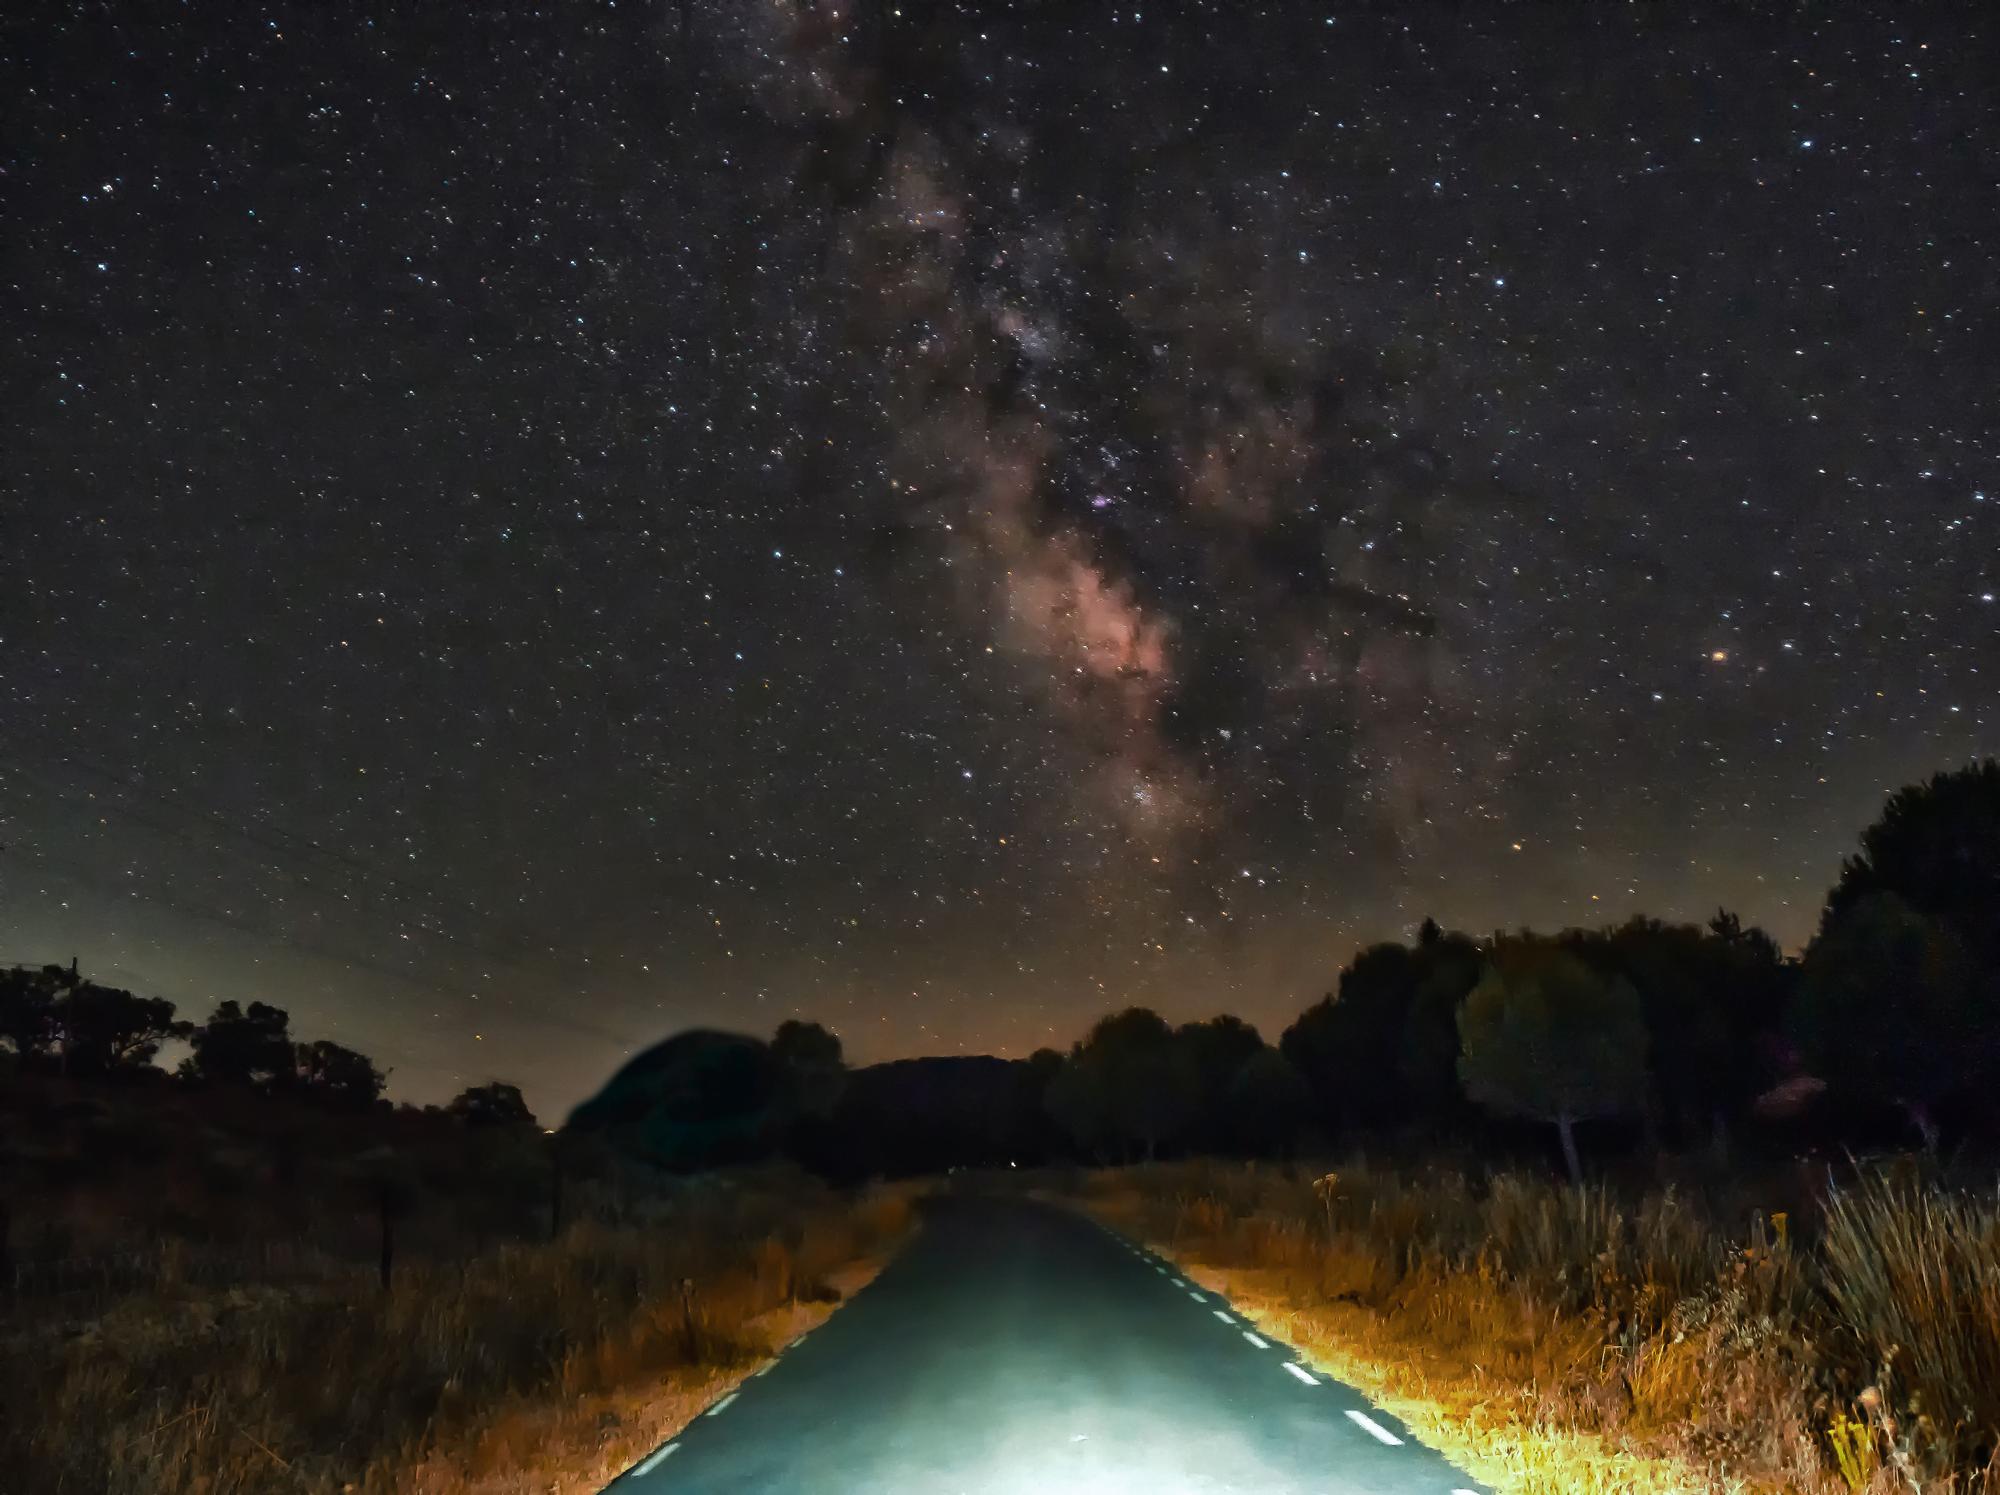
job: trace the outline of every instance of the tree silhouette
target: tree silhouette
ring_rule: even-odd
[[[1191,1121],[1198,1103],[1197,1079],[1193,1067],[1166,1022],[1151,1010],[1135,1007],[1101,1019],[1077,1046],[1049,1089],[1050,1110],[1078,1142],[1089,1150],[1130,1155],[1135,1151],[1150,1159],[1161,1145],[1176,1138]]]
[[[1936,1146],[1938,1106],[1963,1091],[1979,1069],[1990,1018],[1978,994],[1974,958],[1954,930],[1893,894],[1876,892],[1846,907],[1828,921],[1807,952],[1791,1029],[1807,1062],[1826,1080],[1853,1093],[1886,1101],[1904,1110],[1929,1146]]]
[[[1278,1049],[1262,1045],[1239,1066],[1228,1087],[1227,1129],[1231,1141],[1240,1149],[1253,1155],[1284,1154],[1295,1143],[1311,1109],[1311,1096],[1302,1077]]]
[[[840,1097],[846,1076],[840,1039],[820,1024],[789,1019],[777,1026],[769,1050],[779,1068],[787,1103],[795,1116],[822,1119],[831,1114]]]
[[[1443,1116],[1458,1106],[1456,1010],[1480,974],[1481,959],[1477,946],[1461,935],[1447,935],[1427,919],[1415,949],[1389,941],[1363,949],[1340,975],[1337,991],[1305,1011],[1281,1036],[1279,1048],[1306,1082],[1326,1123],[1334,1129],[1376,1128]]]
[[[1340,974],[1337,990],[1303,1013],[1281,1036],[1280,1048],[1311,1087],[1328,1124],[1337,1130],[1372,1127],[1406,1114],[1406,1099],[1401,1082],[1400,1062],[1411,1005],[1422,974],[1415,951],[1389,941],[1363,949]]]
[[[1641,1104],[1646,1076],[1646,1033],[1637,995],[1623,978],[1602,976],[1574,954],[1536,941],[1516,941],[1496,948],[1492,964],[1459,1010],[1460,1074],[1470,1098],[1496,1111],[1555,1124],[1572,1181],[1581,1182],[1582,1172],[1573,1135],[1578,1120],[1632,1113]]]
[[[181,1068],[184,1077],[208,1083],[241,1086],[271,1086],[286,1083],[294,1073],[295,1058],[288,1032],[288,1013],[254,1000],[246,1011],[234,1000],[221,1002],[206,1023],[194,1029],[189,1036],[193,1052]]]
[[[1860,853],[1844,862],[1839,880],[1829,893],[1821,922],[1822,937],[1846,914],[1873,894],[1892,893],[1918,914],[1941,922],[1963,941],[1989,977],[2000,976],[2000,762],[1990,758],[1901,789],[1889,797],[1879,818],[1862,833]]]
[[[1417,947],[1417,980],[1403,1024],[1399,1057],[1405,1112],[1440,1126],[1464,1119],[1465,1103],[1458,1073],[1460,1046],[1457,1022],[1459,1006],[1481,977],[1485,959],[1478,944],[1463,934],[1444,932],[1433,920],[1425,919]]]
[[[1781,1026],[1788,979],[1775,944],[1758,929],[1744,930],[1734,916],[1720,911],[1708,929],[1637,916],[1608,931],[1566,933],[1561,942],[1603,974],[1621,976],[1637,991],[1648,1034],[1650,1120],[1662,1115],[1675,1136],[1686,1142],[1705,1132],[1719,1142],[1725,1134],[1727,1116],[1749,1104],[1764,1073],[1764,1049]]]
[[[331,1041],[320,1040],[298,1045],[295,1051],[295,1075],[302,1092],[337,1108],[358,1110],[370,1108],[381,1095],[387,1077],[366,1056]]]
[[[1240,1018],[1225,1014],[1181,1026],[1174,1038],[1191,1070],[1197,1095],[1191,1137],[1194,1145],[1213,1149],[1235,1144],[1231,1113],[1237,1099],[1231,1088],[1244,1064],[1267,1048],[1255,1028]]]
[[[171,1038],[187,1038],[192,1032],[192,1024],[175,1020],[175,1004],[162,998],[141,998],[128,991],[80,980],[53,1007],[53,1027],[60,1044],[64,1073],[79,1078],[100,1078],[130,1073],[150,1066],[163,1042]]]
[[[53,1051],[57,1038],[53,1011],[62,989],[55,978],[62,968],[50,967],[38,970],[17,966],[0,973],[0,1039],[10,1044],[25,1066],[37,1066]]]
[[[467,1088],[451,1101],[447,1109],[452,1116],[470,1126],[535,1126],[536,1120],[517,1086],[495,1080],[486,1084]]]
[[[1725,1143],[1728,1116],[1746,1109],[1774,1077],[1774,1056],[1780,1049],[1788,1008],[1797,984],[1798,966],[1784,957],[1776,941],[1760,927],[1745,927],[1734,913],[1720,907],[1707,925],[1709,973],[1717,999],[1717,1023],[1723,1046],[1694,1057],[1707,1072],[1713,1137],[1719,1145]]]

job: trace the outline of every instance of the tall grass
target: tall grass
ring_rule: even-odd
[[[695,1378],[748,1362],[766,1351],[757,1320],[790,1302],[829,1296],[828,1277],[844,1263],[883,1246],[907,1225],[908,1202],[894,1195],[850,1201],[787,1178],[781,1190],[740,1189],[664,1202],[642,1222],[577,1222],[552,1242],[503,1244],[460,1261],[413,1260],[384,1293],[365,1270],[305,1285],[173,1290],[164,1281],[80,1320],[45,1314],[11,1327],[0,1347],[0,1483],[11,1489],[245,1495],[253,1491],[407,1490],[400,1472],[518,1406],[575,1400],[637,1382]]]
[[[1886,1174],[1859,1188],[1836,1192],[1829,1201],[1820,1253],[1825,1290],[1841,1327],[1878,1366],[1878,1376],[1914,1422],[1906,1440],[1920,1451],[1925,1445],[1952,1446],[1969,1458],[1992,1457],[2000,1444],[2000,1197],[1953,1194],[1924,1187],[1909,1177]]]
[[[1604,1184],[1575,1189],[1521,1176],[1184,1164],[1098,1175],[1084,1186],[1094,1201],[1282,1315],[1297,1334],[1342,1344],[1388,1384],[1422,1385],[1432,1402],[1457,1401],[1486,1445],[1514,1450],[1502,1464],[1513,1489],[1641,1489],[1636,1477],[1549,1467],[1536,1474],[1522,1450],[1586,1436],[1591,1446],[1680,1461],[1690,1477],[1658,1488],[1765,1489],[1828,1495],[2000,1491],[2000,1196],[1958,1192],[1899,1169],[1861,1170],[1829,1195],[1822,1215],[1707,1203],[1671,1188],[1631,1194]]]

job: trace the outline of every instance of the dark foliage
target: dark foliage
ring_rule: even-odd
[[[1427,921],[1415,947],[1384,943],[1365,949],[1340,976],[1337,991],[1303,1013],[1281,1036],[1280,1049],[1311,1088],[1320,1122],[1332,1133],[1440,1123],[1461,1109],[1457,1075],[1456,1009],[1479,978],[1483,957],[1477,944]]]
[[[468,1088],[455,1097],[447,1108],[450,1114],[469,1125],[534,1127],[536,1119],[518,1088],[511,1084],[498,1081]]]
[[[218,1085],[251,1086],[281,1085],[291,1077],[295,1063],[287,1012],[254,1000],[246,1010],[231,1000],[220,1003],[208,1020],[191,1034],[192,1055],[181,1067],[187,1079]]]
[[[1892,893],[1920,915],[1939,921],[1965,943],[1990,982],[2000,973],[2000,760],[1986,759],[1899,790],[1889,797],[1879,818],[1862,833],[1860,854],[1845,860],[1839,879],[1828,896],[1821,922],[1821,938],[1870,895]]]
[[[296,1045],[294,1077],[303,1094],[336,1108],[354,1110],[371,1108],[382,1092],[387,1077],[366,1056],[331,1041],[321,1040]]]

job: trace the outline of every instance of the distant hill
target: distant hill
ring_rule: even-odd
[[[786,1073],[767,1045],[752,1036],[696,1029],[674,1036],[636,1056],[569,1117],[569,1131],[598,1135],[629,1154],[670,1169],[691,1171],[785,1154],[828,1177],[848,1179],[936,1172],[955,1166],[1001,1166],[1045,1160],[1060,1143],[1041,1104],[1043,1077],[1028,1063],[983,1055],[901,1059],[846,1072],[831,1106],[816,1114],[797,1105],[787,1088]]]
[[[1042,1079],[1029,1063],[988,1056],[948,1056],[891,1061],[852,1071],[839,1102],[824,1127],[802,1138],[802,1162],[835,1177],[895,1176],[943,1171],[952,1166],[1002,1166],[1043,1161],[1055,1148],[1055,1136],[1041,1102]]]
[[[704,1029],[682,1032],[646,1050],[621,1067],[597,1095],[579,1105],[567,1120],[569,1131],[598,1135],[622,1150],[669,1169],[692,1170],[761,1159],[777,1151],[782,1140],[786,1115],[781,1073],[766,1043],[746,1035]]]

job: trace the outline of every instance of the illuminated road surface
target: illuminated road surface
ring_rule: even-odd
[[[1017,1200],[939,1200],[921,1234],[852,1302],[608,1488],[607,1495],[769,1491],[796,1495],[1180,1495],[1184,1492],[1314,1492],[1318,1495],[1446,1495],[1480,1488],[1355,1392],[1305,1370],[1283,1345],[1261,1338],[1219,1299],[1180,1279],[1171,1267],[1079,1217]]]

